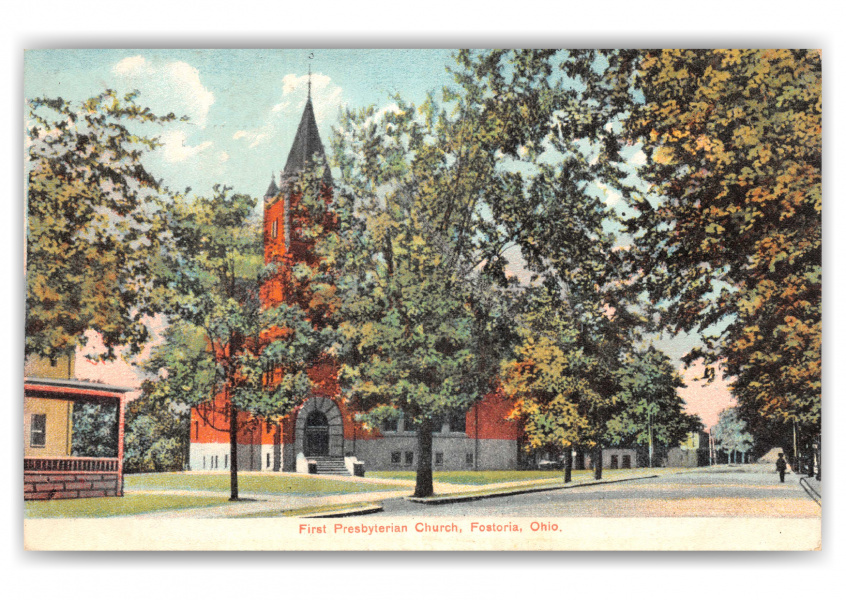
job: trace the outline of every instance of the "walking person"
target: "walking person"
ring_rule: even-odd
[[[785,480],[786,462],[783,457],[783,453],[779,453],[778,458],[776,462],[776,469],[779,473],[780,481],[782,484]]]

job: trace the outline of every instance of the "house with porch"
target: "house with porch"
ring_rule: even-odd
[[[116,496],[123,496],[123,467],[125,394],[132,389],[74,379],[74,357],[70,355],[55,361],[37,358],[28,358],[25,365],[24,382],[24,500],[38,500]],[[108,449],[93,456],[85,456],[85,445],[74,434],[74,419],[88,418],[89,414],[95,414],[113,424],[109,440],[98,440],[98,447]]]

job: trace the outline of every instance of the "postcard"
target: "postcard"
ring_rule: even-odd
[[[26,51],[24,62],[26,336],[24,386],[24,542],[28,550],[820,550],[822,513],[821,361],[822,57],[818,50],[610,50],[77,49]]]

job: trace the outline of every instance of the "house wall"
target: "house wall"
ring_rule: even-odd
[[[24,397],[24,456],[39,457],[58,457],[71,455],[72,424],[72,415],[73,405],[72,401],[32,397]],[[31,433],[32,419],[33,414],[46,414],[46,437],[44,446],[33,446]]]
[[[119,473],[24,473],[24,500],[43,500],[123,496],[122,479]]]

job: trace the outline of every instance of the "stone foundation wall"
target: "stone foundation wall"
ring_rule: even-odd
[[[24,500],[40,500],[122,496],[121,481],[117,473],[77,473],[73,474],[61,473],[24,473]]]

